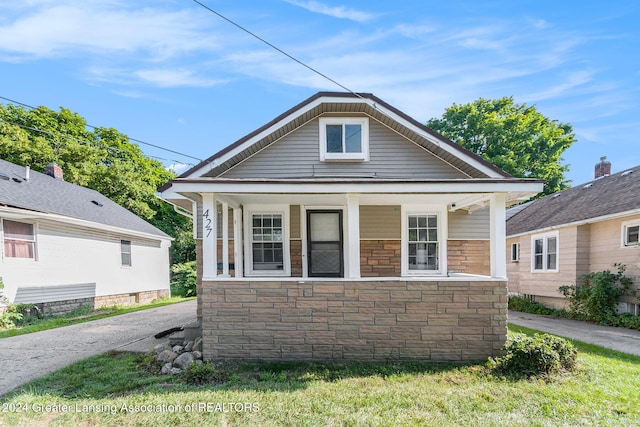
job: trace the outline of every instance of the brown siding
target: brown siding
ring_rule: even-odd
[[[360,235],[361,239],[387,240],[400,240],[401,236],[401,211],[400,206],[385,206],[363,205],[360,208]]]
[[[507,290],[504,282],[482,281],[331,281],[252,281],[205,282],[200,298],[202,302],[203,357],[207,360],[231,359],[248,360],[348,360],[371,361],[416,360],[447,361],[478,361],[499,355],[506,338]]]
[[[449,240],[447,248],[448,256],[448,271],[454,273],[462,273],[489,276],[491,267],[490,260],[490,242],[485,240]]]

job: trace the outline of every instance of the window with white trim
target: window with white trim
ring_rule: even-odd
[[[443,274],[447,269],[446,253],[447,249],[446,240],[446,212],[438,208],[414,206],[402,206],[402,231],[401,252],[402,276],[434,275]]]
[[[128,267],[132,266],[132,262],[131,241],[127,240],[121,240],[120,242],[121,254],[121,265],[124,266],[128,266]]]
[[[623,246],[638,246],[640,242],[640,222],[625,222],[623,225],[622,236]]]
[[[520,243],[516,242],[511,244],[511,262],[519,262],[520,260]]]
[[[34,224],[3,219],[4,256],[10,258],[20,258],[35,259],[36,255],[36,244],[34,228]]]
[[[542,235],[537,235],[532,237],[532,271],[537,272],[558,272],[558,232],[554,232]]]
[[[342,160],[353,161],[367,161],[369,158],[369,143],[368,118],[321,118],[319,122],[320,161]]]
[[[267,209],[263,210],[257,209],[246,209],[245,231],[246,241],[245,251],[247,260],[247,274],[256,276],[265,275],[269,276],[276,275],[290,275],[288,232],[288,207],[281,210]]]

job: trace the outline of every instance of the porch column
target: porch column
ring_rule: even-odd
[[[239,278],[243,277],[243,253],[242,230],[242,210],[233,206],[233,213],[234,229],[233,233],[234,237],[234,267],[235,277]]]
[[[201,222],[202,226],[202,262],[203,280],[214,280],[217,276],[217,215],[215,193],[202,193],[203,210]]]
[[[228,231],[229,225],[228,211],[229,207],[227,203],[223,202],[221,203],[222,209],[222,277],[229,277],[229,235]]]
[[[506,278],[506,197],[504,193],[493,193],[490,198],[490,249],[491,271],[491,277]]]
[[[359,194],[353,193],[347,193],[347,207],[346,211],[347,221],[346,220],[347,228],[345,243],[347,248],[346,253],[346,266],[345,277],[353,279],[360,278],[360,231],[359,198]]]

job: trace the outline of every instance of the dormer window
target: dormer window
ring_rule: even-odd
[[[320,118],[320,124],[319,140],[320,142],[320,161],[369,161],[368,118]]]

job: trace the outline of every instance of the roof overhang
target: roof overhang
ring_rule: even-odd
[[[122,228],[80,219],[57,214],[30,210],[5,206],[0,206],[0,214],[5,218],[16,220],[31,220],[42,219],[83,227],[135,237],[153,240],[168,241],[173,241],[174,238]]]

